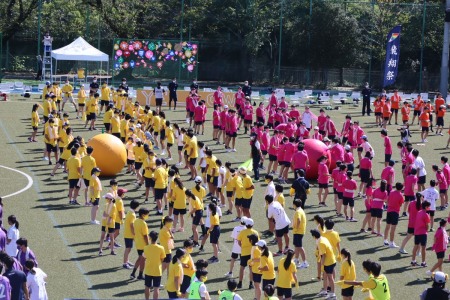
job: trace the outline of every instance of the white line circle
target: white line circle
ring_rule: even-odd
[[[33,179],[27,174],[23,172],[16,169],[0,165],[1,169],[2,168],[16,172],[26,177],[28,181],[28,183],[25,188],[11,194],[4,196],[2,196],[3,200],[4,198],[8,198],[19,194],[29,189],[33,184]]]

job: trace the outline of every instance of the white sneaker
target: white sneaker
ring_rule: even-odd
[[[317,295],[319,297],[327,296],[328,294],[327,290],[322,289]]]
[[[183,164],[179,162],[175,164],[177,165],[175,166],[181,166]]]
[[[236,149],[232,149],[232,152],[236,152]]]
[[[392,248],[399,248],[399,246],[394,243],[396,242],[391,242],[393,243],[390,243],[389,247]]]
[[[165,152],[167,151],[163,150],[160,155],[165,155],[167,153]]]
[[[44,160],[48,161],[49,160],[48,157],[43,157],[43,161]]]
[[[224,275],[228,278],[232,278],[233,277],[233,273],[231,272],[229,272]]]
[[[101,224],[100,223],[99,221],[95,220],[94,221],[90,221],[90,224],[97,225]]]
[[[399,249],[399,253],[403,254],[407,254],[409,253],[405,250],[401,248]]]
[[[306,261],[305,261],[301,263],[299,267],[301,269],[308,268],[309,266],[308,262]]]
[[[433,275],[432,274],[432,273],[429,269],[427,272],[426,270],[426,275],[429,276]]]
[[[326,299],[336,299],[336,294],[335,293],[332,293],[328,294],[328,295]]]
[[[233,151],[230,149],[227,150],[228,153]]]
[[[387,246],[389,245],[389,241],[385,239],[384,241],[384,245]]]
[[[422,140],[425,142],[428,142],[427,139]]]
[[[165,160],[170,161],[172,160],[172,158],[168,158]]]

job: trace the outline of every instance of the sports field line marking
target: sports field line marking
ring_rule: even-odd
[[[53,224],[61,239],[68,250],[72,258],[76,258],[76,254],[74,250],[70,247],[68,241],[63,232],[61,228],[59,228],[59,223],[57,222],[53,213],[47,210],[46,212],[49,218]],[[8,140],[21,160],[23,161],[26,160],[15,144],[13,140],[6,129],[2,121],[0,119],[0,127]],[[75,264],[86,282],[89,288],[93,286],[89,278],[86,274],[86,272],[81,265],[79,261],[75,260]],[[38,185],[37,182],[34,182],[33,186],[40,200],[46,203],[46,202]],[[91,289],[90,291],[93,299],[98,299],[98,296],[95,290]],[[29,166],[27,168],[31,174],[35,177],[34,173]]]
[[[16,172],[26,177],[28,181],[28,183],[25,187],[18,191],[8,195],[4,196],[1,197],[3,198],[8,198],[19,194],[27,190],[32,186],[34,182],[32,178],[27,174],[23,172],[16,169],[0,165],[1,169],[2,168]]]

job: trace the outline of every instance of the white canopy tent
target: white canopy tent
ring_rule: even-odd
[[[93,61],[100,62],[102,67],[102,62],[107,62],[107,72],[109,72],[109,56],[97,49],[91,45],[81,37],[79,37],[74,41],[70,44],[61,48],[51,51],[51,55],[52,59],[55,59],[55,74],[56,76],[57,64],[58,60],[81,61]]]

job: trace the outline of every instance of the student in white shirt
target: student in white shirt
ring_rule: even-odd
[[[413,149],[412,152],[411,152],[415,159],[414,163],[414,167],[418,172],[418,190],[419,192],[424,190],[425,189],[426,177],[427,173],[425,169],[425,164],[423,159],[419,156],[419,152],[417,149]]]
[[[239,244],[237,239],[239,235],[239,234],[242,230],[246,229],[245,223],[247,219],[247,217],[243,216],[240,221],[240,224],[233,229],[231,236],[232,239],[233,237],[233,244],[231,256],[230,267],[229,272],[225,274],[225,276],[230,278],[234,275],[233,274],[234,263],[241,253],[241,248]]]
[[[429,187],[421,192],[424,201],[428,201],[431,205],[430,205],[428,213],[429,213],[431,221],[430,226],[430,231],[433,231],[434,215],[435,215],[436,207],[436,202],[439,198],[439,193],[435,188],[436,184],[435,180],[430,180],[430,187]]]
[[[289,244],[289,226],[291,222],[284,209],[278,201],[274,201],[274,197],[271,195],[266,195],[265,200],[268,206],[268,218],[275,220],[275,228],[276,238],[278,246],[278,252],[273,254],[275,256],[279,256],[283,255],[283,248],[282,237],[284,237],[285,243],[285,249],[287,249]]]

